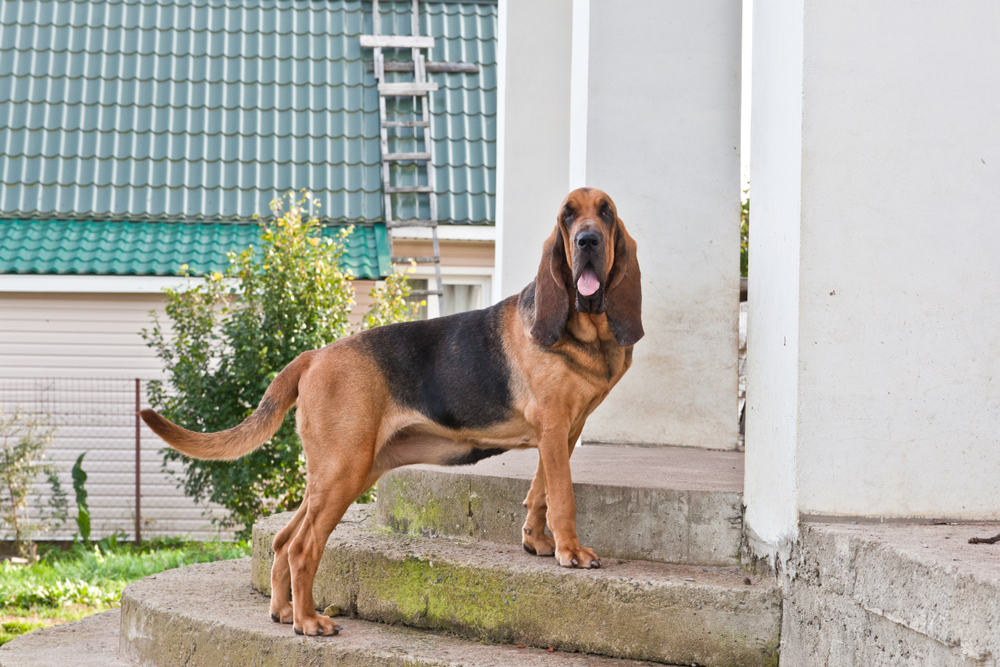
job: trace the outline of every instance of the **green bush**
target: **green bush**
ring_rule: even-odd
[[[319,221],[305,212],[307,204],[319,208],[318,200],[296,199],[290,192],[285,205],[278,199],[271,203],[275,218],[261,225],[260,246],[230,254],[227,272],[208,275],[200,283],[183,290],[166,290],[168,329],[155,320],[153,329],[142,334],[163,362],[169,378],[166,383],[150,382],[150,404],[169,419],[193,431],[210,432],[231,428],[249,416],[278,372],[302,352],[326,345],[350,333],[348,317],[355,298],[351,279],[338,262],[345,251],[345,241],[353,228],[342,228],[337,238],[323,238]],[[235,462],[193,460],[170,449],[164,450],[164,467],[171,461],[182,461],[184,492],[199,501],[209,500],[230,509],[230,516],[220,522],[247,538],[255,518],[277,511],[294,509],[301,501],[305,484],[305,465],[291,410],[277,433],[265,446]],[[415,309],[404,302],[409,290],[404,276],[396,274],[374,290],[375,305],[365,319],[364,327],[411,319]]]
[[[741,277],[748,277],[748,247],[749,225],[750,203],[749,196],[741,204],[741,223],[740,227],[741,239]]]

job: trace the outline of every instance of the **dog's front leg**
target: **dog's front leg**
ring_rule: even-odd
[[[539,444],[539,466],[543,471],[545,483],[547,514],[547,521],[555,540],[555,555],[560,564],[565,567],[600,567],[600,561],[597,556],[591,549],[582,547],[577,536],[575,519],[576,509],[569,463],[570,449],[567,445],[569,438],[569,428],[549,427],[542,429]]]

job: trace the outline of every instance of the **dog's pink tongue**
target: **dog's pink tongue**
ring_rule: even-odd
[[[579,278],[577,283],[577,287],[580,294],[584,296],[589,296],[595,293],[599,289],[600,284],[595,274],[592,269],[587,268]]]

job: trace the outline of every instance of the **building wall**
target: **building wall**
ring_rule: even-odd
[[[46,417],[56,428],[54,441],[49,448],[50,460],[59,468],[61,483],[72,499],[71,467],[83,451],[94,536],[104,536],[123,529],[130,537],[134,534],[135,420],[135,378],[141,379],[140,403],[147,408],[146,381],[163,378],[161,363],[138,333],[152,326],[151,310],[165,320],[164,304],[158,285],[146,293],[28,292],[0,291],[0,408],[9,416],[19,408]],[[176,487],[176,480],[161,469],[163,442],[142,423],[140,432],[143,535],[189,535],[202,540],[218,535],[203,512],[224,513],[224,509],[208,503],[196,504]],[[355,281],[357,301],[351,320],[356,327],[371,304],[370,292],[375,281]],[[4,276],[4,286],[35,284],[34,277]],[[68,539],[73,536],[72,520],[61,532],[49,534],[47,538]],[[150,287],[125,276],[118,281],[139,290]]]
[[[583,438],[593,441],[636,442],[733,449],[738,441],[739,189],[739,146],[741,3],[737,0],[690,2],[590,0],[589,72],[586,182],[613,197],[632,237],[636,238],[642,272],[644,338],[635,345],[633,367],[590,419]]]
[[[141,378],[140,403],[147,408],[145,380],[163,378],[160,362],[139,335],[139,331],[152,325],[150,310],[165,315],[160,294],[14,293],[0,293],[0,405],[8,416],[19,408],[43,417],[56,428],[48,456],[60,472],[61,483],[72,503],[73,493],[70,471],[79,454],[86,452],[82,467],[88,474],[87,488],[94,536],[104,536],[123,529],[131,538],[134,534],[135,485],[135,378]],[[157,452],[166,445],[143,424],[141,428],[141,467],[143,535],[190,535],[200,540],[219,535],[203,512],[223,512],[220,507],[195,503],[176,488],[176,481],[161,470],[162,456]],[[45,536],[54,539],[69,539],[76,528],[72,519],[62,530]],[[47,493],[47,484],[37,488]]]

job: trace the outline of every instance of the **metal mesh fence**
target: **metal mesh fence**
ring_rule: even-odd
[[[178,488],[180,466],[176,463],[164,468],[160,450],[166,445],[136,417],[137,409],[148,407],[146,392],[148,381],[133,378],[0,378],[0,409],[8,418],[16,413],[40,421],[53,431],[53,438],[47,449],[47,461],[54,465],[70,505],[70,519],[58,529],[36,536],[42,539],[71,539],[76,530],[74,493],[71,470],[78,456],[85,453],[81,468],[87,473],[86,487],[91,515],[92,539],[124,532],[128,537],[181,536],[204,540],[217,537],[231,540],[232,534],[213,525],[209,518],[225,516],[225,509],[205,503],[197,504]],[[51,496],[50,487],[44,479],[38,479],[28,510],[29,519],[37,519]],[[11,537],[4,525],[5,538]]]

